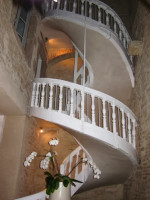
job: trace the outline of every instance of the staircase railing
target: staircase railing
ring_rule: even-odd
[[[82,162],[78,165],[77,165],[70,175],[71,178],[78,180],[84,183],[76,183],[76,186],[71,186],[71,196],[84,184],[88,177],[90,173],[90,169],[88,165],[84,165],[86,164]],[[79,146],[65,159],[63,163],[60,167],[60,173],[63,174],[67,174],[72,170],[73,166],[74,166],[82,159],[80,158],[85,158],[85,154],[80,146]]]
[[[82,159],[80,158],[85,158],[85,154],[81,147],[80,146],[78,147],[68,155],[64,161],[60,166],[60,173],[66,175],[70,172],[73,167],[74,166]],[[89,165],[85,165],[82,161],[70,174],[71,179],[72,178],[80,181],[84,183],[76,183],[76,186],[71,186],[71,196],[84,184],[88,177],[90,173],[90,169]],[[46,197],[48,197],[48,195],[46,195],[46,191],[45,190],[41,191],[41,192],[24,197],[22,197],[15,200],[46,200]]]
[[[109,6],[102,2],[98,0],[86,0],[87,2],[87,6],[85,6],[85,0],[58,0],[58,2],[56,2],[52,0],[47,0],[45,12],[47,17],[48,16],[60,16],[58,15],[67,16],[70,12],[73,16],[73,20],[76,17],[73,15],[84,16],[86,12],[87,13],[87,22],[89,21],[88,20],[92,20],[99,28],[100,26],[106,30],[110,31],[110,33],[109,37],[111,37],[111,33],[113,33],[119,40],[127,55],[131,65],[132,65],[133,61],[133,60],[132,56],[128,56],[128,46],[131,39],[127,30],[122,21],[115,11],[109,7]],[[87,9],[87,10],[84,9],[88,8]]]
[[[89,123],[93,126],[99,127],[114,134],[119,136],[128,142],[133,145],[134,149],[136,146],[136,120],[135,116],[131,110],[121,102],[110,96],[98,91],[69,82],[56,79],[44,78],[36,79],[33,85],[32,97],[31,104],[31,108],[41,108],[56,111],[63,114],[68,115],[72,118],[75,118],[83,122]]]

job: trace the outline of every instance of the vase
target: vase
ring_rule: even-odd
[[[59,188],[58,189],[53,192],[55,193],[50,194],[50,195],[49,199],[52,200],[71,200],[71,185],[70,184],[66,187],[64,187],[63,182],[59,182]]]

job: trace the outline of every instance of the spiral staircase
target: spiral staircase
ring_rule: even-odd
[[[75,174],[75,178],[82,181],[84,184],[78,184],[75,188],[73,187],[71,193],[79,192],[102,186],[123,183],[128,178],[137,162],[136,149],[136,128],[137,124],[135,116],[131,110],[120,101],[127,103],[130,97],[130,92],[134,84],[133,66],[132,57],[128,55],[127,51],[129,43],[131,39],[119,16],[107,5],[97,0],[87,1],[87,7],[84,0],[62,0],[55,2],[50,0],[45,2],[44,6],[45,16],[43,20],[43,26],[51,27],[50,29],[60,30],[66,33],[72,41],[77,52],[83,57],[83,38],[85,19],[85,13],[87,13],[86,19],[87,37],[87,47],[86,66],[88,66],[90,80],[88,87],[67,81],[58,79],[48,78],[39,78],[34,80],[32,93],[30,115],[56,124],[66,130],[76,138],[80,146],[67,157],[65,161],[61,166],[61,173],[65,174],[68,164],[70,168],[74,156],[78,162],[80,151],[84,151],[83,156],[91,159],[102,172],[100,180],[93,179],[92,171],[87,165],[83,164],[81,170],[76,169]],[[20,199],[45,199],[45,191]]]

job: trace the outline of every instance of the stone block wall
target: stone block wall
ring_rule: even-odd
[[[123,200],[123,185],[120,184],[120,185],[107,186],[103,187],[90,190],[76,195],[72,197],[72,200]]]
[[[138,156],[139,160],[139,164],[134,171],[132,175],[128,180],[125,185],[124,194],[124,200],[150,200],[150,7],[146,5],[141,1],[139,3],[135,21],[133,28],[133,35],[135,40],[139,40],[143,42],[142,54],[135,59],[135,87],[132,92],[131,104],[131,108],[137,117],[138,121],[137,149]]]

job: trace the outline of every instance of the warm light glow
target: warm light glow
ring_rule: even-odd
[[[58,2],[58,0],[53,0],[54,2]]]
[[[40,129],[40,133],[43,133],[44,131],[42,127]]]

